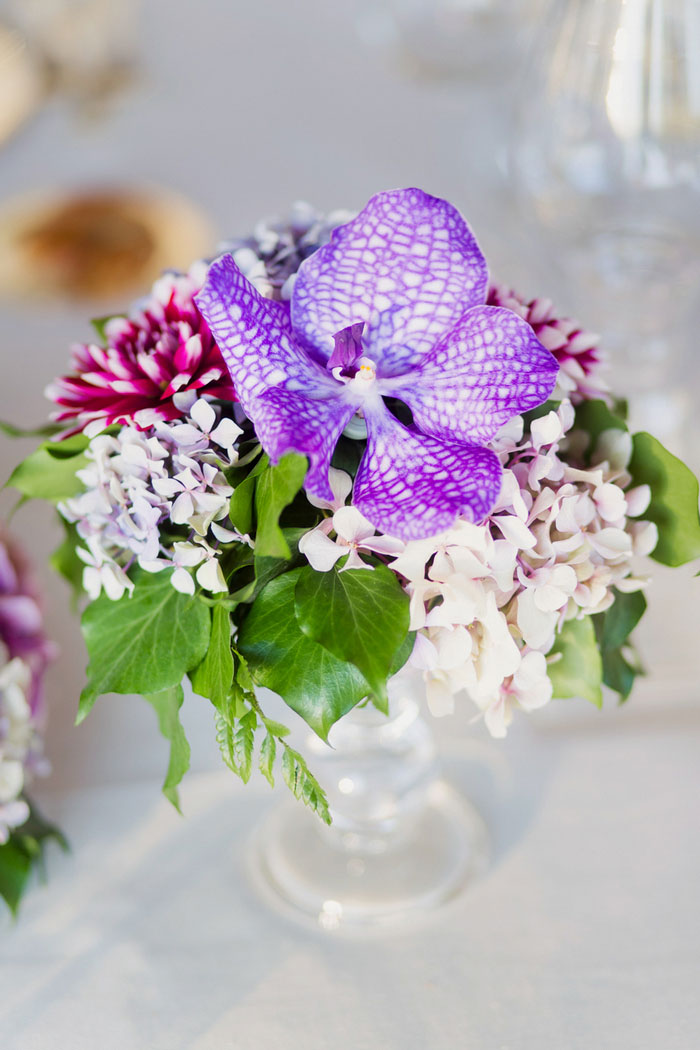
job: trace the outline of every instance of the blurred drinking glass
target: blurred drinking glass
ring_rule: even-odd
[[[528,46],[542,0],[384,0],[380,3],[367,0],[359,22],[362,34],[370,43],[390,45],[414,67],[429,74],[451,77],[472,77],[497,83],[507,77]]]
[[[619,387],[628,389],[638,410],[669,436],[690,396],[695,355],[690,354],[691,317],[700,285],[700,0],[556,0],[543,21],[523,90],[511,156],[511,169],[523,205],[550,234],[557,264],[567,271],[573,305],[602,330],[615,356]]]

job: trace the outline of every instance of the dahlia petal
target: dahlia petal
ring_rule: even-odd
[[[442,440],[489,441],[508,420],[544,402],[554,389],[558,367],[552,355],[541,346],[529,325],[511,311],[493,307],[477,307],[467,312],[460,321],[421,362],[416,372],[407,377],[384,381],[382,388],[403,400],[411,409],[416,426],[426,433]]]
[[[294,343],[288,305],[263,298],[243,275],[230,255],[224,255],[215,261],[210,268],[205,285],[196,297],[197,304],[214,335],[236,385],[236,393],[245,411],[257,425],[253,404],[267,389],[283,384],[290,390],[315,390],[327,396],[330,390],[337,394],[337,384]]]
[[[465,310],[486,300],[487,268],[475,238],[459,212],[447,202],[412,188],[376,194],[355,219],[333,230],[330,242],[301,263],[293,290],[291,304],[293,328],[325,362],[334,350],[334,334],[356,323],[373,321],[392,307],[410,307],[410,346],[404,347],[406,369],[454,325]]]
[[[404,541],[424,538],[449,528],[460,514],[474,522],[481,521],[489,512],[498,497],[501,479],[501,466],[498,457],[490,450],[474,445],[443,441],[409,430],[385,409],[375,409],[368,416],[368,445],[357,474],[353,492],[353,503],[378,530]]]
[[[274,464],[286,453],[295,452],[308,457],[309,467],[304,485],[309,494],[319,500],[332,502],[335,497],[329,482],[330,461],[341,433],[355,411],[355,407],[336,400],[330,401],[311,399],[299,393],[273,387],[255,400],[251,416],[254,421],[258,439]]]

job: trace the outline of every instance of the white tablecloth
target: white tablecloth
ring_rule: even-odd
[[[627,707],[599,714],[582,703],[560,704],[516,724],[505,744],[489,742],[464,711],[440,727],[449,776],[478,802],[491,828],[495,857],[488,875],[429,928],[365,945],[299,929],[261,905],[243,873],[247,836],[270,801],[265,784],[242,788],[219,764],[206,705],[190,702],[183,716],[193,745],[193,768],[183,790],[184,822],[158,796],[167,754],[150,709],[136,698],[105,698],[77,731],[72,724],[85,659],[78,629],[67,613],[67,589],[47,574],[49,630],[63,650],[50,678],[52,715],[47,744],[55,774],[39,793],[46,813],[63,824],[74,846],[71,856],[50,855],[50,886],[31,891],[18,924],[0,923],[0,1045],[5,1050],[247,1050],[254,1047],[415,1048],[687,1050],[700,1046],[699,941],[698,747],[700,732],[696,583],[687,569],[676,576],[661,570],[641,642],[652,674]],[[531,291],[557,291],[557,262],[538,253],[498,187],[497,164],[506,122],[494,99],[474,87],[406,81],[355,40],[351,6],[304,0],[292,4],[149,0],[144,6],[146,66],[141,82],[100,126],[81,126],[58,100],[2,152],[1,197],[32,186],[134,181],[169,185],[200,201],[223,234],[247,231],[256,219],[304,196],[322,207],[359,206],[378,188],[415,183],[456,201],[474,225],[497,273]],[[0,311],[0,416],[29,424],[45,418],[41,388],[66,366],[68,343],[89,334],[83,310],[17,304]],[[40,560],[58,539],[45,508],[31,505],[18,513],[16,528]],[[0,445],[3,476],[28,443]]]

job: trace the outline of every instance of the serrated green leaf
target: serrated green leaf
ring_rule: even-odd
[[[409,625],[409,598],[402,588],[395,574],[383,564],[377,564],[373,570],[365,569],[339,571],[336,566],[330,572],[318,572],[309,566],[301,570],[295,590],[295,610],[297,622],[306,636],[323,646],[337,658],[352,664],[360,671],[376,698],[383,703],[387,697],[387,679],[399,649],[406,639]]]
[[[14,470],[6,483],[6,487],[11,487],[21,492],[25,497],[44,499],[51,502],[57,502],[72,497],[83,490],[83,485],[76,476],[76,471],[86,466],[87,461],[83,453],[74,451],[69,454],[56,455],[44,444],[19,464]]]
[[[684,463],[665,449],[657,439],[644,431],[633,436],[633,453],[629,468],[635,485],[648,484],[651,490],[651,504],[643,516],[645,520],[655,522],[659,531],[659,541],[651,557],[664,565],[679,566],[700,557],[700,516],[698,508],[699,491],[698,480]]]
[[[601,654],[598,646],[593,622],[590,616],[579,620],[566,621],[548,657],[558,656],[557,662],[548,660],[548,673],[553,685],[553,697],[558,698],[580,697],[601,708],[603,700],[601,684],[603,672]]]
[[[170,744],[170,755],[168,768],[162,788],[163,794],[180,813],[181,811],[177,789],[189,767],[190,761],[190,747],[180,720],[179,714],[184,698],[183,688],[179,685],[154,694],[144,694],[144,698],[152,705],[157,715],[160,732]]]
[[[256,682],[279,694],[288,705],[299,714],[324,741],[332,725],[358,703],[370,691],[367,683],[356,667],[335,657],[330,651],[303,634],[296,620],[294,594],[302,569],[296,569],[271,581],[255,600],[239,629],[238,648],[247,661]]]
[[[210,632],[210,617],[208,608],[195,597],[181,594],[172,587],[168,574],[149,574],[139,570],[134,575],[135,588],[132,595],[125,594],[119,601],[112,601],[103,595],[87,607],[82,618],[82,628],[90,660],[87,672],[88,682],[81,695],[77,723],[82,721],[99,695],[110,692],[148,694],[161,692],[179,685],[185,675],[201,662],[207,651]]]
[[[235,762],[239,775],[245,784],[249,781],[252,769],[252,761],[254,742],[254,734],[257,727],[257,716],[255,710],[248,710],[240,719],[233,737],[233,753]]]
[[[276,754],[276,744],[275,737],[268,731],[263,741],[260,752],[259,761],[259,767],[260,771],[269,783],[272,788],[275,784],[273,771]]]
[[[285,782],[296,798],[302,801],[310,808],[329,826],[332,822],[326,795],[316,780],[310,772],[302,756],[297,752],[285,745],[282,761],[282,771]]]
[[[264,557],[290,559],[291,551],[279,525],[280,514],[292,501],[301,488],[307,471],[307,462],[306,457],[291,453],[282,457],[276,466],[270,466],[258,476],[255,490],[256,528],[255,551],[257,557]]]
[[[231,629],[229,611],[223,605],[215,605],[212,609],[211,631],[208,648],[204,659],[190,675],[191,684],[196,693],[209,699],[218,709],[222,709],[230,690],[233,678],[234,667],[231,649]]]

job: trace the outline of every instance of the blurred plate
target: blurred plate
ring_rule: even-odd
[[[94,187],[72,192],[36,192],[11,199],[0,207],[0,295],[6,297],[57,298],[106,302],[121,300],[126,295],[144,291],[164,269],[187,269],[194,259],[210,254],[216,241],[210,223],[199,209],[183,197],[162,189],[143,190]]]

